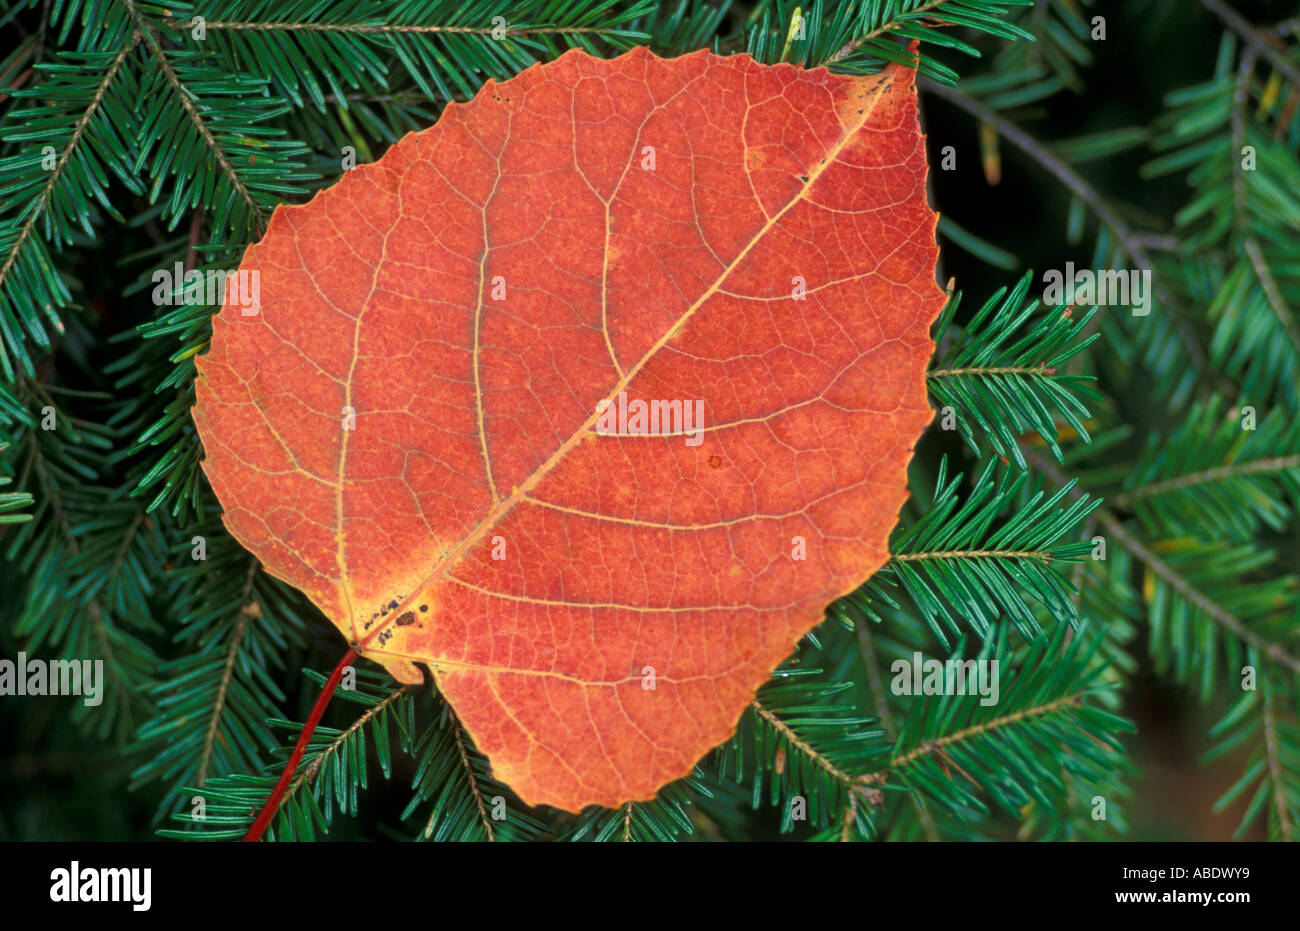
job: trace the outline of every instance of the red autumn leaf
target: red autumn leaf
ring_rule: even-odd
[[[699,52],[668,62],[640,49],[607,61],[576,51],[484,90],[303,205],[277,208],[264,239],[248,249],[240,271],[260,273],[257,306],[243,305],[231,288],[198,371],[196,419],[228,530],[276,576],[304,590],[357,648],[403,682],[420,682],[425,665],[498,775],[527,802],[576,809],[648,799],[732,733],[745,705],[835,598],[851,591],[882,565],[905,493],[905,465],[930,413],[925,386],[930,326],[943,301],[911,70],[895,66],[874,77],[851,77]],[[637,402],[664,402],[656,433],[637,434]]]

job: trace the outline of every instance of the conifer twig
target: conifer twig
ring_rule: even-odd
[[[888,766],[873,775],[882,777],[890,771],[905,767],[919,758],[935,752],[942,753],[945,746],[961,741],[1025,719],[1052,713],[1065,706],[1076,706],[1082,703],[1078,693],[1072,693],[1041,705],[1010,713],[963,729],[920,744],[910,751],[890,760]]]
[[[827,67],[850,55],[860,47],[871,40],[895,29],[900,25],[900,21],[895,20],[857,38],[843,46],[822,64]],[[947,2],[947,0],[930,0],[909,13],[914,15],[924,13]]]
[[[754,699],[750,705],[758,715],[794,746],[834,778],[847,786],[852,786],[854,781],[853,777],[839,768],[828,758],[799,737],[797,733],[776,715],[761,704],[758,700]]]
[[[137,35],[143,38],[164,77],[175,93],[177,99],[207,147],[213,152],[222,171],[228,178],[234,190],[248,206],[259,224],[264,223],[264,212],[232,165],[225,151],[217,140],[193,101],[162,48],[155,30],[144,19],[136,8],[134,0],[126,0],[126,5],[137,26]]]
[[[293,796],[304,783],[314,778],[324,760],[336,752],[347,740],[370,720],[393,702],[412,689],[412,685],[404,685],[395,689],[374,705],[370,707],[328,745],[315,755],[301,776],[296,779],[286,792],[281,804]]]
[[[208,767],[219,730],[221,716],[224,710],[228,691],[233,675],[235,661],[246,630],[247,619],[245,615],[248,605],[248,598],[251,591],[258,567],[257,560],[250,560],[250,566],[239,601],[241,612],[227,646],[226,657],[217,693],[205,735],[196,778],[196,785],[202,786],[206,780]]]
[[[1002,375],[1027,375],[1050,376],[1058,374],[1056,368],[1044,365],[1029,367],[1025,366],[977,367],[933,370],[926,374],[928,378],[935,378],[969,376]]]
[[[1284,841],[1291,841],[1295,839],[1284,789],[1282,765],[1279,759],[1278,738],[1271,689],[1265,689],[1263,708],[1264,745],[1272,784],[1272,801],[1278,817],[1279,832]]]
[[[1134,502],[1173,491],[1240,476],[1278,472],[1300,467],[1300,454],[1291,455],[1220,466],[1150,483],[1112,497],[1109,501],[1114,508],[1128,509]]]
[[[924,560],[938,560],[958,558],[1024,559],[1037,559],[1044,562],[1049,562],[1053,556],[1050,552],[1042,551],[986,550],[951,550],[914,553],[893,554],[890,559],[902,562]]]
[[[497,30],[494,26],[473,26],[365,24],[355,23],[328,23],[273,21],[247,22],[219,21],[204,23],[204,29],[216,31],[269,31],[368,34],[403,34],[407,35],[428,34],[490,35]],[[514,36],[537,35],[600,34],[615,31],[612,27],[580,27],[544,26],[512,28],[507,25],[502,27],[505,34]],[[189,28],[167,13],[168,26],[174,28]]]
[[[139,34],[133,34],[112,61],[86,109],[78,119],[67,144],[61,153],[47,181],[35,199],[35,205],[27,207],[27,215],[0,269],[0,284],[4,281],[17,260],[23,245],[46,208],[56,185],[80,140],[82,135],[101,104],[104,96],[126,57],[139,41]]]
[[[484,807],[477,777],[474,771],[465,742],[465,737],[459,721],[454,712],[450,711],[452,727],[461,765],[464,770],[476,803],[479,819],[483,826],[489,842],[495,841],[495,834],[491,820]],[[432,829],[435,812],[425,830],[426,838]]]
[[[1271,65],[1296,85],[1300,85],[1300,70],[1267,41],[1238,13],[1221,0],[1201,0],[1203,6],[1219,18],[1234,32],[1259,54],[1268,59]]]
[[[1294,672],[1300,673],[1300,659],[1290,654],[1280,643],[1263,638],[1247,628],[1242,620],[1215,602],[1130,533],[1117,515],[1103,507],[1094,512],[1096,518],[1115,539],[1186,600],[1202,610],[1213,620],[1238,638]],[[1037,469],[1063,486],[1069,480],[1049,462],[1029,450],[1025,450],[1026,457],[1032,460]],[[1083,492],[1076,486],[1069,489],[1071,497],[1081,496]]]

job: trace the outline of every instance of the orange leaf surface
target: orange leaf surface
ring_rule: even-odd
[[[837,597],[855,589],[888,559],[887,540],[906,495],[905,466],[930,413],[925,386],[932,323],[943,303],[912,71],[894,65],[878,76],[852,77],[701,52],[666,61],[639,49],[609,61],[575,51],[484,90],[301,206],[280,206],[240,268],[260,273],[260,305],[249,309],[230,297],[215,320],[210,351],[198,361],[196,420],[227,529],[276,576],[302,589],[358,649],[404,683],[419,682],[425,665],[494,770],[526,802],[570,809],[648,799],[728,737],[758,688]],[[693,424],[663,414],[656,433],[606,417],[639,401],[676,401],[704,416]]]

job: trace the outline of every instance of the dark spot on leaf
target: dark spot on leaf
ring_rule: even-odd
[[[415,616],[413,612],[408,611],[397,617],[395,623],[399,626],[407,626],[413,624],[415,620]]]
[[[722,460],[720,456],[714,454],[709,457],[708,463],[711,468],[718,468],[722,465]]]
[[[419,609],[422,612],[427,612],[429,606],[425,605],[421,605]]]

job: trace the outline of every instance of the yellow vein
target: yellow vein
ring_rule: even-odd
[[[835,163],[841,151],[854,139],[872,116],[876,107],[892,82],[892,77],[887,77],[874,87],[871,103],[860,110],[856,124],[845,128],[841,137],[816,167],[809,172],[807,180],[792,199],[759,229],[736,257],[715,279],[705,291],[657,341],[608,393],[605,400],[612,403],[631,381],[664,347],[701,306],[709,300],[786,213],[802,202],[823,173]],[[591,429],[600,415],[596,410],[544,463],[505,499],[499,502],[471,532],[452,550],[443,557],[390,617],[400,614],[401,608],[413,601],[419,593],[426,590],[449,565],[453,565],[543,479]],[[360,642],[359,649],[389,626],[391,619],[370,631]]]

